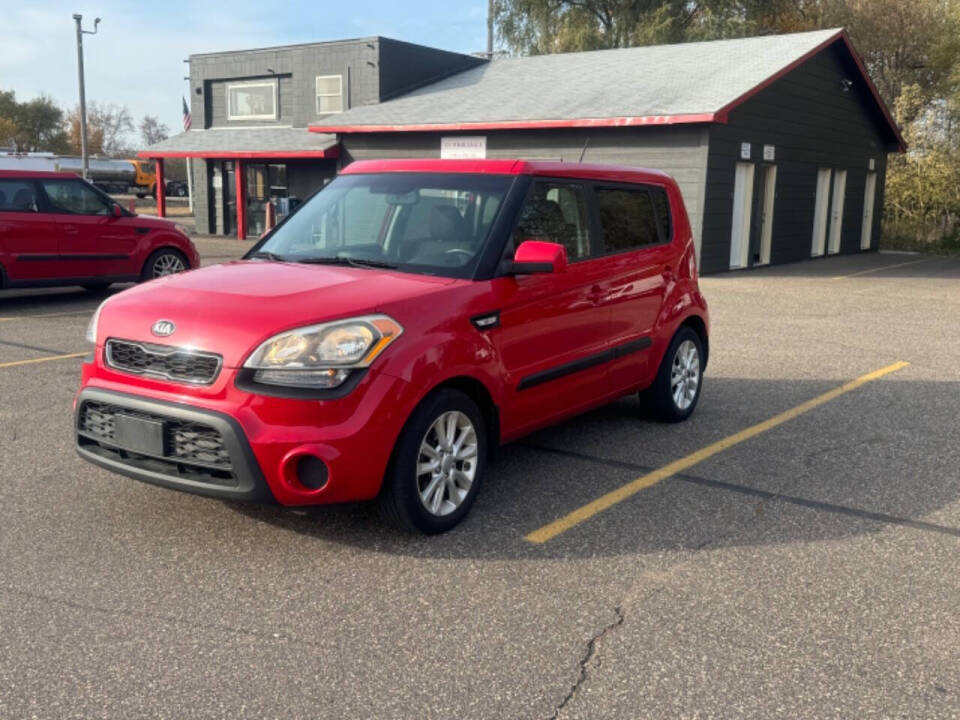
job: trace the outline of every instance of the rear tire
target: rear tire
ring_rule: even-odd
[[[488,454],[487,431],[482,414],[474,401],[466,395],[454,389],[441,389],[428,396],[414,411],[401,432],[378,499],[382,517],[389,523],[405,531],[435,534],[452,529],[467,515],[478,493],[486,470]]]
[[[189,263],[182,253],[172,248],[161,248],[150,255],[141,272],[141,282],[145,282],[150,280],[185,271],[190,269]]]
[[[656,378],[652,386],[641,394],[641,398],[649,401],[654,416],[661,421],[674,423],[686,420],[695,411],[703,384],[704,354],[702,340],[692,328],[684,326],[680,328],[674,336],[663,358]]]

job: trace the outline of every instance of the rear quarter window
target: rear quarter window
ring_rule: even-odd
[[[35,187],[31,181],[8,179],[0,180],[0,212],[37,212],[37,205]]]
[[[650,192],[658,221],[659,221],[664,241],[671,241],[673,234],[673,226],[669,200],[666,189],[658,187],[651,187]]]

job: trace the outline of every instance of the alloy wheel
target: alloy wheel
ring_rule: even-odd
[[[701,369],[698,349],[692,340],[684,340],[678,347],[673,359],[671,370],[670,389],[674,404],[680,410],[685,410],[690,407],[696,396],[700,381],[700,375]]]
[[[479,445],[476,429],[468,416],[460,411],[453,410],[443,413],[433,422],[422,440],[418,455],[416,473],[417,490],[421,505],[433,516],[446,516],[458,509],[468,496],[477,474]]]
[[[166,253],[157,257],[153,264],[153,278],[158,278],[182,272],[186,269],[183,260],[177,255],[170,253]]]

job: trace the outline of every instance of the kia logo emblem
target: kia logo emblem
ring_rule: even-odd
[[[176,331],[176,326],[171,320],[158,320],[152,326],[151,331],[155,336],[162,337],[166,337],[171,335]]]

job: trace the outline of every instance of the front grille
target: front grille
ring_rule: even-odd
[[[106,344],[106,363],[109,367],[125,372],[159,377],[177,382],[201,385],[212,384],[218,375],[222,364],[222,359],[220,355],[182,348],[114,339],[109,339]]]
[[[178,419],[150,412],[144,412],[112,404],[89,400],[82,403],[78,417],[78,431],[82,446],[105,457],[109,457],[137,467],[154,470],[170,476],[190,479],[215,485],[236,486],[237,481],[230,455],[220,431],[214,427],[203,423]],[[145,455],[118,446],[116,442],[116,418],[119,414],[162,422],[164,438],[162,456]]]

